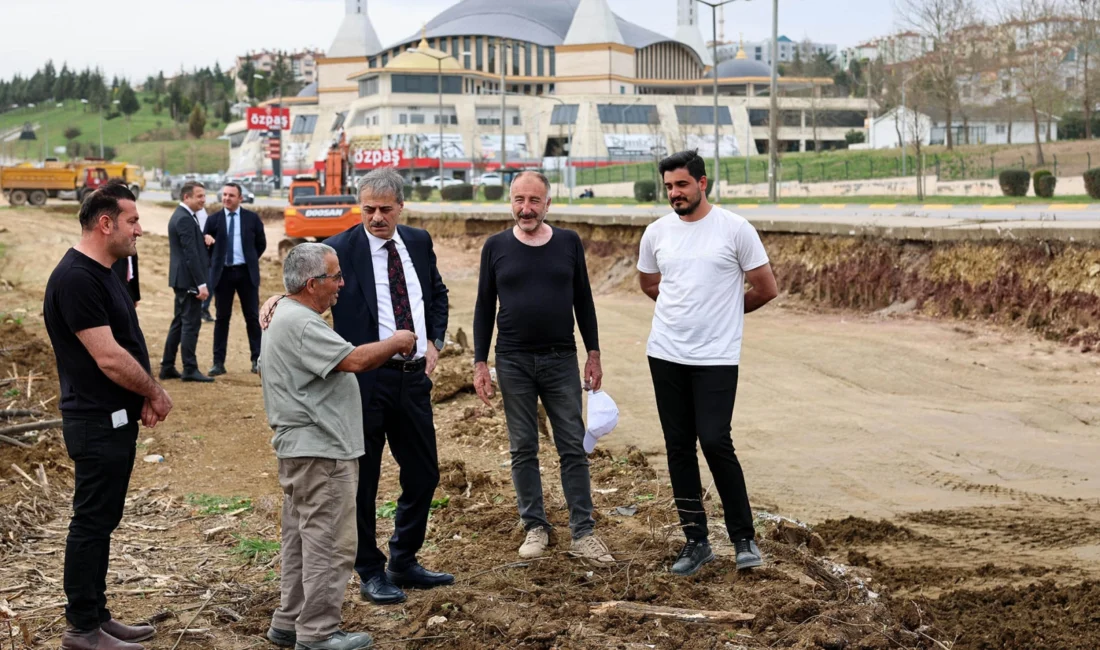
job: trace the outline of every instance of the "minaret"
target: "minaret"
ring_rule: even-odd
[[[359,57],[373,55],[381,51],[382,47],[378,37],[370,21],[367,9],[367,0],[345,0],[345,16],[334,40],[326,54],[327,58]]]
[[[677,29],[674,36],[676,40],[692,48],[700,57],[705,66],[711,65],[711,50],[707,48],[699,28],[699,6],[695,0],[677,0]]]
[[[367,10],[367,0],[345,0],[345,14],[335,37],[325,56],[317,61],[318,103],[343,105],[357,98],[358,92],[354,85],[348,83],[348,76],[361,71],[368,66],[369,57],[377,54],[383,49],[369,18]]]
[[[632,81],[636,74],[635,49],[626,45],[616,18],[605,0],[581,0],[576,8],[568,31],[561,45],[556,48],[557,73],[559,78],[556,84],[558,94],[604,93],[609,94],[634,94],[634,87]],[[582,81],[572,79],[580,77],[587,78]]]
[[[581,0],[575,11],[572,22],[563,42],[566,45],[575,45],[605,43],[625,44],[614,15],[605,0]]]

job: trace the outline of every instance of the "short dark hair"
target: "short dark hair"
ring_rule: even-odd
[[[190,197],[196,188],[201,188],[205,189],[205,187],[201,182],[195,181],[188,181],[181,186],[180,193],[181,200]]]
[[[697,150],[693,149],[679,152],[671,155],[663,159],[659,162],[658,169],[663,179],[664,174],[667,172],[686,168],[688,172],[696,181],[700,181],[706,175],[706,165],[704,159],[698,155]]]
[[[136,197],[123,181],[115,179],[110,181],[84,198],[79,213],[79,222],[83,230],[93,230],[100,215],[106,214],[116,222],[123,209],[119,205],[120,200],[136,201]]]
[[[238,196],[243,198],[243,190],[241,185],[237,183],[232,181],[228,181],[223,184],[223,190],[225,186],[226,187],[232,187],[236,189],[238,193]]]

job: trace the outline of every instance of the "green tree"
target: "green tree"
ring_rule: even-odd
[[[205,131],[206,119],[205,112],[199,104],[195,104],[190,114],[189,123],[189,131],[193,137],[197,139],[201,138]]]
[[[63,133],[65,139],[70,141],[75,140],[81,136],[82,132],[80,128],[76,127],[67,127]]]
[[[255,84],[256,80],[254,76],[256,72],[255,67],[251,60],[246,60],[240,67],[237,75],[239,80],[245,84],[249,98],[257,98]]]
[[[132,115],[140,110],[141,105],[137,98],[136,94],[129,84],[125,83],[120,90],[119,99],[119,110],[126,116],[127,128],[127,135],[128,143],[131,142],[130,124]]]
[[[294,87],[295,84],[292,70],[283,54],[279,53],[277,57],[270,76],[271,86],[276,90],[279,95],[287,94],[291,94],[295,92]]]

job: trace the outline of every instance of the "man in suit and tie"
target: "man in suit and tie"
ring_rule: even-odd
[[[432,385],[429,375],[434,371],[444,340],[448,318],[448,291],[439,274],[431,238],[425,230],[397,224],[403,208],[403,179],[390,167],[374,170],[361,180],[359,197],[364,222],[325,241],[337,251],[345,283],[340,300],[332,309],[334,330],[354,346],[386,339],[401,329],[415,332],[418,341],[410,356],[395,356],[378,369],[357,374],[362,400],[366,454],[361,458],[357,502],[358,550],[354,566],[361,579],[361,595],[377,604],[402,603],[406,598],[403,588],[430,588],[454,583],[454,575],[426,570],[416,559],[424,540],[432,496],[439,480],[436,440],[430,396]],[[389,543],[389,564],[375,541],[375,512],[381,461],[386,441],[400,469],[399,481],[402,488],[395,515],[395,532]],[[267,326],[276,297],[264,304],[261,324]]]
[[[229,181],[222,189],[222,209],[209,216],[205,228],[205,243],[212,246],[209,283],[213,290],[216,312],[213,349],[213,366],[209,372],[210,377],[227,373],[224,364],[226,356],[229,327],[235,295],[239,297],[248,335],[253,373],[258,373],[258,359],[260,355],[261,329],[259,323],[259,289],[260,283],[259,260],[266,248],[266,239],[262,221],[257,213],[241,208],[242,190],[240,185]]]
[[[181,202],[170,219],[168,230],[170,253],[169,284],[175,291],[174,315],[167,337],[159,375],[162,380],[178,378],[192,382],[210,382],[214,379],[203,374],[198,369],[196,354],[198,336],[201,325],[201,303],[209,296],[208,279],[209,260],[206,246],[195,214],[205,205],[205,190],[200,182],[187,182],[180,189]],[[181,354],[183,363],[183,375],[174,367],[178,350]]]
[[[138,255],[135,253],[134,255],[118,259],[112,266],[112,269],[126,287],[129,295],[136,307],[141,298],[139,281],[138,260]]]

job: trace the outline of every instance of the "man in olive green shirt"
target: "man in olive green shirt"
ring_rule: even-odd
[[[279,464],[279,481],[283,489],[281,601],[267,635],[275,645],[313,650],[359,650],[373,645],[369,633],[345,633],[339,629],[343,597],[357,551],[356,508],[359,457],[364,454],[361,401],[355,373],[377,368],[394,355],[409,352],[417,342],[414,333],[400,330],[387,340],[355,347],[334,332],[320,316],[336,302],[343,280],[335,250],[325,244],[308,243],[292,248],[283,265],[284,284],[288,292],[263,335],[261,345],[261,375],[266,413],[274,434],[272,442]]]

